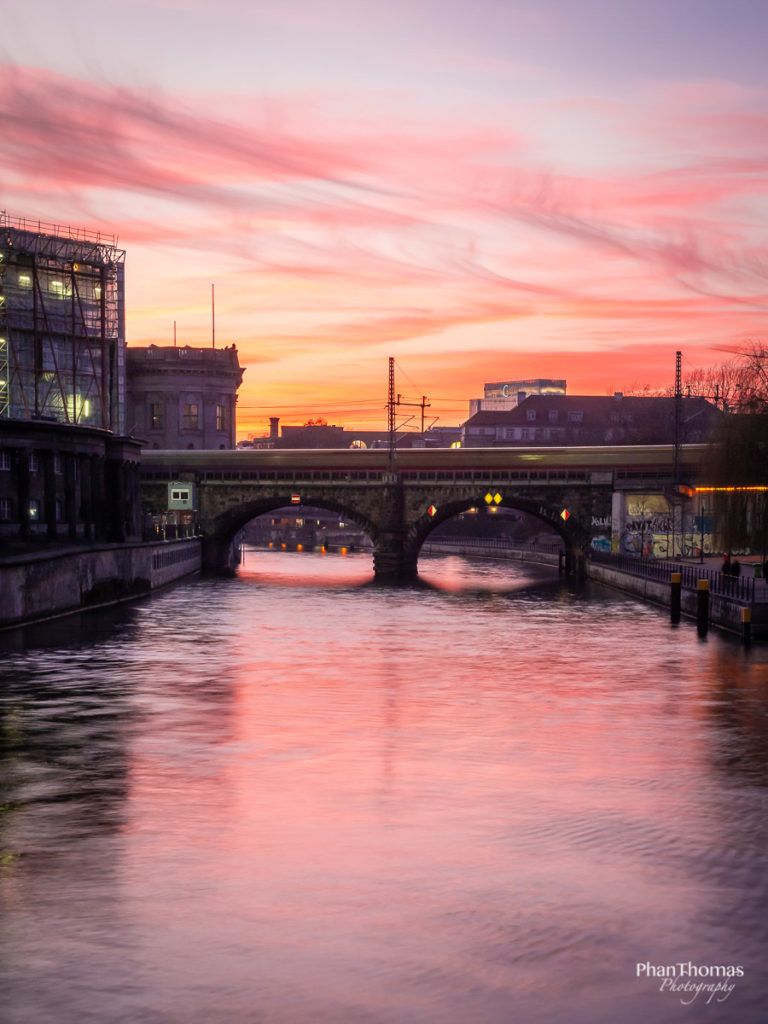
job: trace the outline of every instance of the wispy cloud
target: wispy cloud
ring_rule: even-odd
[[[623,343],[711,344],[742,336],[765,310],[768,248],[757,230],[768,196],[768,123],[757,91],[723,90],[720,103],[705,110],[713,84],[678,92],[666,86],[667,106],[661,110],[645,99],[628,105],[586,96],[524,106],[512,101],[480,117],[476,108],[433,119],[427,108],[372,90],[368,103],[345,103],[331,92],[263,96],[166,93],[11,65],[0,68],[0,175],[5,203],[27,203],[20,213],[62,220],[61,202],[81,220],[117,233],[130,252],[132,341],[150,341],[176,317],[194,321],[205,276],[222,278],[221,311],[251,361],[275,369],[269,385],[277,395],[281,378],[321,352],[353,353],[366,361],[380,358],[383,347],[408,349],[418,359],[447,354],[465,375],[475,352],[477,388],[507,351],[528,367],[531,349],[540,353],[540,376],[554,352],[623,353]],[[568,148],[541,141],[566,110],[570,123],[598,133],[595,153],[613,142],[622,159],[572,161]],[[580,366],[600,366],[585,355]]]

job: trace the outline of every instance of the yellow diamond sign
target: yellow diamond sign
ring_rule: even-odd
[[[502,500],[502,495],[497,491],[494,495],[489,492],[485,495],[484,499],[487,504],[499,504]]]

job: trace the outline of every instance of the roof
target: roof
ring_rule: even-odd
[[[548,423],[550,412],[563,413],[563,423],[567,422],[567,413],[581,411],[583,426],[615,422],[616,416],[622,423],[639,423],[648,417],[666,417],[674,415],[675,397],[639,396],[596,396],[532,395],[511,410],[481,410],[465,422],[465,426],[499,426],[528,425],[533,421],[528,417],[531,411],[536,412],[536,422]],[[682,402],[682,414],[685,422],[699,416],[713,418],[721,413],[703,397],[683,397]]]

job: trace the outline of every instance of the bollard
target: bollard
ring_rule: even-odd
[[[672,573],[670,577],[671,588],[670,595],[670,620],[672,624],[676,624],[680,622],[681,614],[682,573]]]
[[[697,585],[697,627],[700,635],[706,635],[708,629],[709,613],[709,581],[706,579],[699,579]]]
[[[751,607],[742,607],[741,612],[742,640],[745,645],[749,645],[751,642]]]

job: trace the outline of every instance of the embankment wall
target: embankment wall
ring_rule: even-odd
[[[197,571],[201,568],[201,542],[197,538],[177,541],[96,545],[87,549],[70,548],[60,551],[43,551],[11,557],[0,562],[0,629],[135,598]]]

